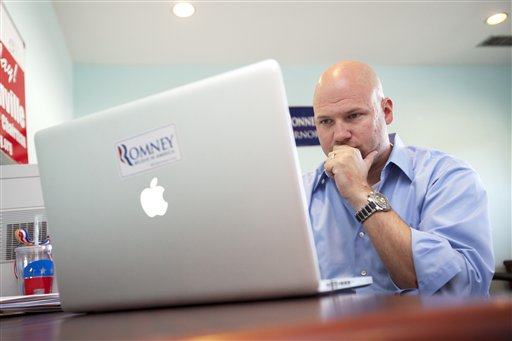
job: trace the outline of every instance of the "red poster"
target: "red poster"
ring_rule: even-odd
[[[27,139],[25,100],[25,92],[24,71],[1,40],[0,42],[0,141],[0,149],[9,157],[18,163],[28,164]]]

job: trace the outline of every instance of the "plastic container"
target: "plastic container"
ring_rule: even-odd
[[[20,295],[45,294],[52,293],[54,276],[54,266],[51,254],[52,245],[48,244],[47,245],[25,246],[15,248],[16,259],[15,264],[15,272],[18,283],[18,291]]]

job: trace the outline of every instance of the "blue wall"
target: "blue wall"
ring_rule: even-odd
[[[406,143],[441,149],[468,161],[480,174],[489,192],[497,266],[501,266],[502,259],[512,259],[511,206],[511,92],[511,66],[419,66],[373,65],[383,81],[385,94],[393,98],[395,106],[395,120],[389,130],[398,132]],[[6,6],[27,45],[25,70],[26,78],[27,120],[29,139],[29,162],[37,163],[33,145],[33,134],[38,130],[77,117],[223,72],[239,66],[235,65],[91,65],[73,64],[68,52],[51,2],[8,2]],[[327,65],[283,65],[283,72],[290,105],[310,105],[312,94],[317,78]],[[319,147],[303,147],[298,149],[303,172],[313,170],[324,158]]]

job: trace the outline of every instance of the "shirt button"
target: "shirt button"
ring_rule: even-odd
[[[322,179],[321,182],[322,185],[326,184],[325,183],[325,179]]]
[[[360,233],[358,234],[360,238],[363,238],[365,235],[365,233],[361,231],[362,232],[358,232]]]
[[[360,272],[361,276],[366,276],[367,274],[368,273],[364,270],[363,270]]]

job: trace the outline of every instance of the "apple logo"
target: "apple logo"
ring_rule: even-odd
[[[156,215],[163,216],[166,212],[168,207],[168,203],[163,198],[164,187],[156,185],[158,180],[155,176],[150,183],[150,187],[143,190],[140,195],[140,202],[143,209],[146,214],[151,218],[155,217]]]

